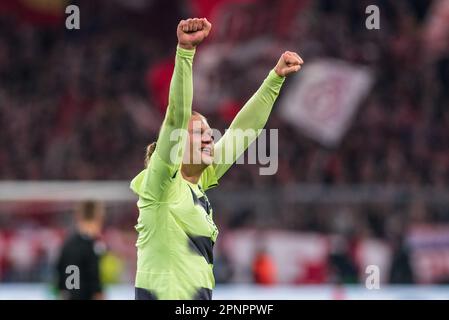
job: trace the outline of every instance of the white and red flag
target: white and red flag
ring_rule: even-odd
[[[373,77],[369,69],[338,60],[325,59],[327,60],[318,60],[305,65],[295,78],[288,88],[278,108],[282,118],[293,125],[300,131],[311,138],[326,146],[331,147],[338,145],[347,129],[362,100],[370,90],[373,82]]]

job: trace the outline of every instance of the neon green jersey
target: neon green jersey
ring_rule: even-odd
[[[192,96],[192,66],[195,50],[187,50],[177,47],[175,67],[170,86],[169,103],[164,121],[157,141],[156,150],[152,155],[147,168],[139,173],[131,182],[131,188],[139,197],[137,204],[139,209],[139,216],[136,228],[138,233],[137,248],[137,269],[135,287],[145,291],[145,298],[160,299],[209,299],[215,284],[213,273],[213,257],[212,250],[219,231],[213,221],[213,211],[205,193],[209,189],[218,185],[218,181],[233,163],[215,163],[207,168],[202,174],[198,184],[191,183],[184,179],[180,171],[186,136],[181,134],[175,139],[169,135],[176,129],[187,129],[191,114]],[[238,149],[235,143],[226,143],[235,138],[228,130],[215,145],[214,154],[224,160],[228,154],[235,161],[255,139],[265,125],[283,82],[284,78],[271,71],[260,88],[240,111],[231,124],[230,129],[255,129],[254,134],[246,137]]]

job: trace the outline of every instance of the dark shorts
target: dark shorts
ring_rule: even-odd
[[[135,287],[135,300],[158,300],[157,296],[152,292],[149,290]],[[199,288],[196,293],[192,300],[212,300],[212,290],[207,288]]]

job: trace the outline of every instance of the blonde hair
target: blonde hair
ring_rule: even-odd
[[[146,169],[148,165],[152,154],[153,154],[156,148],[156,142],[153,142],[146,147],[146,151],[144,161],[144,165]]]

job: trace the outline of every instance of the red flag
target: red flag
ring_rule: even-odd
[[[65,17],[65,9],[68,4],[68,0],[10,0],[0,2],[0,14],[14,15],[21,21],[42,26],[53,26],[62,24]]]

